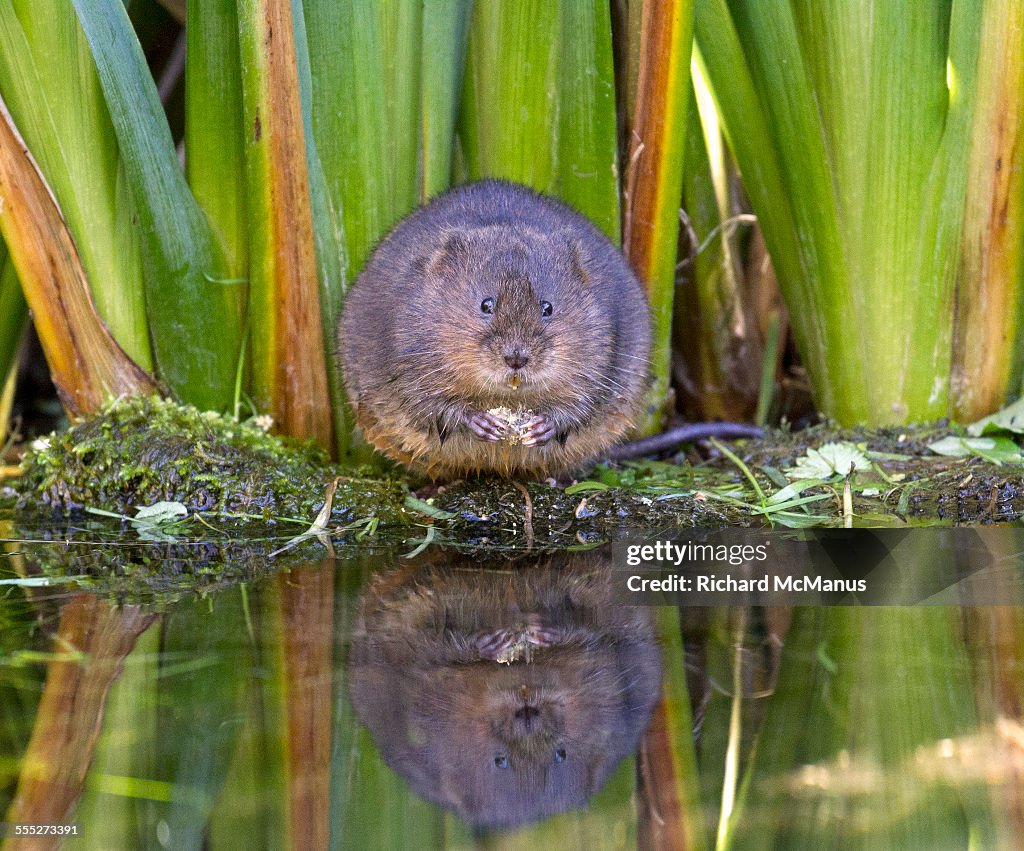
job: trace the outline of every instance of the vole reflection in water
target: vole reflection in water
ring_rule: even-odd
[[[649,611],[613,603],[609,555],[596,552],[537,558],[528,564],[461,559],[378,576],[363,598],[354,630],[349,669],[352,702],[387,764],[406,777],[417,794],[456,813],[477,827],[505,827],[532,821],[585,804],[636,744],[660,691],[660,659]]]

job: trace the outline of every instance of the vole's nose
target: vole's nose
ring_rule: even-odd
[[[529,363],[529,356],[524,352],[518,349],[509,349],[502,354],[505,362],[510,368],[518,370],[523,368]]]
[[[527,704],[515,711],[514,716],[520,724],[528,729],[532,726],[536,718],[540,715],[540,711],[537,707]]]

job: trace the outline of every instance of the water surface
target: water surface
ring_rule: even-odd
[[[327,848],[378,849],[431,848],[1017,848],[1023,842],[1022,609],[1014,607],[623,607],[615,604],[607,550],[508,556],[427,548],[408,559],[416,544],[364,545],[327,555],[314,543],[289,560],[247,557],[237,544],[124,541],[121,568],[97,567],[100,527],[78,520],[57,532],[0,531],[0,715],[0,807],[9,823],[73,825],[76,834],[63,840],[8,840],[4,848]],[[56,565],[80,578],[60,585]]]

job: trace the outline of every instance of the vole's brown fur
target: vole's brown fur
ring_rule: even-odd
[[[588,220],[565,205],[517,184],[486,180],[451,191],[408,216],[377,247],[347,297],[339,329],[340,354],[349,396],[366,439],[385,454],[433,477],[488,471],[509,475],[548,475],[569,472],[606,450],[629,430],[647,382],[650,324],[648,306],[640,284],[620,253]],[[518,442],[503,439],[502,424],[489,411],[498,408],[533,412]]]

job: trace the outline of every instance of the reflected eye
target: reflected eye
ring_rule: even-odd
[[[542,316],[546,318],[551,316],[553,312],[553,307],[551,303],[547,301],[541,301],[541,308]]]
[[[480,307],[481,312],[485,314],[493,314],[494,310],[495,303],[493,298],[486,298],[481,302]]]
[[[560,747],[555,750],[554,755],[554,762],[558,763],[562,763],[566,760],[567,756],[566,750]]]
[[[502,754],[494,757],[494,763],[497,768],[502,769],[507,769],[509,766],[509,760],[507,755]]]

